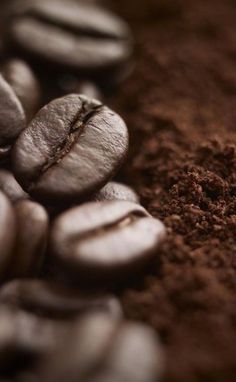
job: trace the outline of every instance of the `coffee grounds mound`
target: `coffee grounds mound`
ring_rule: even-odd
[[[141,288],[125,291],[123,301],[127,316],[147,322],[157,329],[166,346],[168,357],[168,370],[167,381],[228,381],[231,374],[234,381],[236,376],[235,353],[236,330],[236,259],[235,255],[236,241],[236,194],[235,190],[236,172],[236,146],[215,141],[200,146],[192,154],[182,154],[171,170],[168,161],[161,168],[161,176],[159,177],[159,166],[152,163],[149,169],[149,176],[158,180],[159,196],[153,199],[153,192],[145,190],[143,195],[145,203],[154,216],[161,217],[168,228],[169,238],[163,245],[151,272],[144,280]],[[160,191],[160,178],[162,187]]]
[[[128,2],[121,0],[115,8],[130,22],[136,37],[136,65],[133,75],[125,83],[118,96],[113,99],[114,108],[120,112],[127,122],[130,129],[132,142],[128,164],[123,171],[123,180],[134,186],[141,196],[142,203],[154,216],[162,219],[168,228],[168,238],[156,255],[156,259],[150,271],[122,292],[122,303],[127,317],[149,323],[160,335],[167,354],[166,382],[236,382],[236,374],[236,174],[236,9],[235,2],[230,0],[185,0],[171,1],[153,0]]]

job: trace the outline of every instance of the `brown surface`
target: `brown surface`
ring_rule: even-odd
[[[133,75],[124,85],[118,98],[114,99],[114,105],[126,120],[132,133],[131,139],[132,145],[130,165],[125,175],[126,180],[134,184],[141,195],[143,203],[153,215],[162,218],[169,229],[169,238],[157,258],[161,258],[161,265],[157,262],[151,273],[140,280],[140,285],[126,290],[122,296],[127,317],[142,320],[151,324],[160,334],[167,351],[167,370],[165,382],[230,382],[236,379],[236,186],[236,3],[232,1],[202,0],[162,1],[158,0],[132,1],[120,0],[116,7],[132,23],[137,42],[137,64]]]

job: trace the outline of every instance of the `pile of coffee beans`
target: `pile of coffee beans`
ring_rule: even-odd
[[[152,217],[139,203],[139,197],[133,189],[114,180],[127,155],[129,143],[128,129],[122,118],[105,104],[112,92],[117,91],[117,86],[129,73],[132,68],[133,41],[130,29],[124,21],[96,2],[69,0],[18,0],[1,3],[0,102],[0,299],[0,380],[26,382],[46,381],[53,382],[77,381],[90,382],[159,382],[164,368],[164,356],[155,332],[144,324],[125,320],[117,291],[151,265],[166,234],[166,230],[161,221]]]

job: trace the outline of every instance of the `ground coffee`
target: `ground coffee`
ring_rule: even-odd
[[[167,369],[165,382],[236,381],[235,355],[236,347],[236,270],[235,250],[236,216],[235,212],[236,194],[236,135],[235,130],[236,112],[235,108],[236,90],[236,50],[235,46],[236,26],[236,9],[234,1],[148,1],[124,2],[123,14],[132,25],[138,44],[137,64],[133,75],[126,83],[118,99],[114,100],[115,106],[126,120],[131,131],[131,142],[135,142],[130,153],[132,164],[124,173],[124,180],[131,182],[141,196],[145,207],[156,217],[163,219],[169,230],[169,240],[163,245],[161,259],[148,275],[127,289],[122,296],[126,317],[146,321],[153,326],[161,336],[167,352]],[[121,1],[116,8],[122,9]]]

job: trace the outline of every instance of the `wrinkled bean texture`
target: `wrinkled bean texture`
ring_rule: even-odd
[[[124,184],[116,182],[109,182],[100,190],[94,195],[92,199],[96,201],[121,200],[128,201],[136,203],[139,203],[139,197],[134,190],[130,187]]]
[[[128,275],[132,275],[141,270],[147,265],[163,239],[165,235],[165,228],[160,221],[151,217],[144,208],[134,203],[122,201],[109,201],[104,202],[91,202],[78,207],[73,208],[60,215],[55,221],[52,228],[50,242],[51,249],[54,262],[59,264],[64,272],[68,271],[68,274],[73,275],[79,280],[85,278],[87,282],[95,281],[99,280],[100,284],[108,280],[113,281],[121,281]]]
[[[53,101],[40,110],[29,126],[24,130],[14,146],[13,155],[13,166],[15,176],[24,189],[39,200],[52,202],[78,200],[87,197],[102,187],[117,171],[125,158],[128,147],[128,133],[126,125],[118,115],[99,102],[80,95],[73,94]]]

